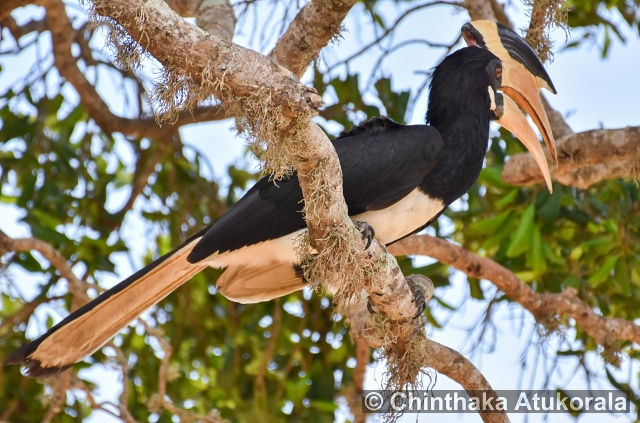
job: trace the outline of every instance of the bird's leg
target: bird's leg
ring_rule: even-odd
[[[365,250],[370,247],[375,236],[375,232],[373,227],[366,222],[353,220],[354,227],[360,231],[363,241],[366,237],[367,243],[365,247]]]

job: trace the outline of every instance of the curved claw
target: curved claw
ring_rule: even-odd
[[[417,290],[417,295],[414,296],[414,301],[413,301],[416,305],[418,309],[418,310],[417,314],[413,317],[413,321],[423,315],[427,307],[427,306],[424,295],[421,290]]]
[[[423,289],[427,288],[416,278],[422,278],[426,279],[431,283],[427,278],[422,277],[419,275],[411,275],[406,278],[406,281],[410,289],[413,294],[413,302],[416,306],[418,310],[416,314],[413,318],[414,320],[422,316],[426,309],[428,300]],[[430,299],[431,294],[428,294]]]
[[[367,239],[367,243],[364,250],[366,250],[370,247],[375,237],[375,231],[373,227],[366,222],[353,220],[354,225],[360,232],[362,236],[362,239]]]

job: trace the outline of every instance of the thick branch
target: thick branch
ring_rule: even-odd
[[[536,320],[543,323],[558,320],[561,315],[574,319],[580,327],[599,344],[608,347],[613,345],[615,341],[629,340],[640,344],[640,326],[624,319],[616,318],[605,318],[595,313],[593,309],[578,298],[576,289],[566,288],[561,294],[539,294],[518,278],[509,270],[489,259],[480,257],[460,247],[441,239],[425,235],[415,235],[400,241],[388,248],[395,255],[417,254],[430,256],[443,263],[450,265],[472,277],[489,280],[513,300],[521,305],[532,313]]]
[[[198,9],[196,15],[196,22],[198,26],[210,34],[219,37],[228,41],[232,40],[237,20],[233,8],[228,0],[203,0]]]
[[[621,129],[600,129],[587,131],[571,135],[558,142],[558,167],[552,173],[552,177],[563,184],[575,186],[584,189],[604,179],[623,177],[638,177],[640,164],[640,127],[629,127]],[[502,177],[505,182],[515,185],[531,185],[542,181],[543,177],[537,165],[529,153],[521,153],[511,157],[505,166]],[[549,161],[551,156],[546,153]]]
[[[165,0],[168,6],[178,14],[183,17],[196,17],[196,25],[211,35],[219,37],[228,41],[232,40],[237,20],[233,8],[228,0]]]
[[[311,0],[298,13],[276,45],[270,56],[283,66],[292,71],[297,78],[301,78],[304,72],[320,51],[340,32],[342,21],[355,3],[355,0],[340,0],[336,1],[316,0]]]
[[[293,117],[314,115],[322,102],[319,96],[303,85],[289,72],[257,52],[242,47],[208,34],[185,21],[171,10],[164,2],[122,1],[95,0],[94,4],[96,13],[119,23],[129,34],[133,40],[139,40],[140,45],[168,69],[179,69],[191,78],[209,88],[212,94],[224,95],[229,90],[235,97],[248,97],[255,96],[259,89],[264,91],[264,95],[270,97],[273,106],[281,107],[291,125]],[[290,135],[293,131],[293,127],[279,128]]]
[[[491,20],[495,21],[496,17],[492,7],[491,1],[487,0],[465,0],[464,4],[467,9],[472,20]]]
[[[179,15],[183,17],[194,17],[198,9],[202,3],[202,0],[165,0],[168,6],[173,10]]]

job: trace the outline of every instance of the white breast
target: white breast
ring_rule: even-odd
[[[366,222],[374,228],[376,239],[385,244],[389,243],[409,234],[428,223],[431,219],[441,212],[444,207],[444,203],[439,199],[434,199],[430,197],[417,188],[402,199],[393,205],[382,210],[372,211],[365,212],[352,217],[352,219]]]

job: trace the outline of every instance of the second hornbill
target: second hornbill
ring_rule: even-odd
[[[549,77],[531,48],[514,31],[493,22],[479,21],[463,25],[462,33],[469,46],[452,53],[435,68],[431,79],[426,125],[403,126],[385,118],[375,118],[344,133],[333,141],[342,168],[344,196],[352,219],[369,223],[380,243],[389,244],[423,228],[433,221],[455,200],[467,192],[479,177],[488,145],[490,121],[495,121],[512,131],[535,157],[551,190],[549,169],[539,141],[518,105],[531,116],[551,152],[555,151],[554,142],[538,91],[543,87],[555,92]],[[269,300],[303,288],[306,284],[296,263],[295,238],[307,228],[302,213],[303,197],[296,173],[276,184],[263,177],[223,216],[171,252],[158,259],[74,312],[41,336],[13,353],[6,362],[13,364],[25,363],[28,376],[43,377],[57,373],[97,350],[144,311],[161,300],[207,266],[226,269],[217,282],[218,292],[234,301],[249,303]]]

